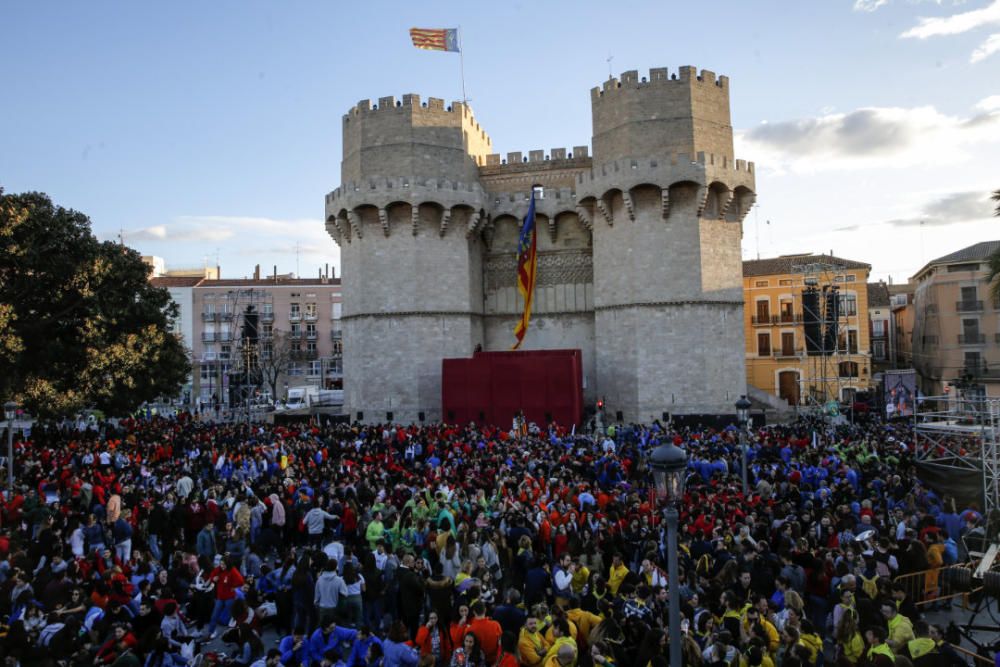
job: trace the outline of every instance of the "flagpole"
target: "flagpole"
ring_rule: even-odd
[[[461,26],[459,25],[456,31],[458,38],[458,44],[460,56],[460,69],[461,81],[463,100],[463,104],[467,104],[467,100],[464,76],[464,51],[462,44]]]

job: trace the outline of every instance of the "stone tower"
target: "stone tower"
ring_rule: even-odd
[[[441,359],[469,356],[479,344],[486,350],[508,350],[523,303],[515,288],[516,244],[532,188],[537,192],[538,276],[532,321],[523,349],[579,348],[582,352],[586,401],[603,396],[610,414],[645,421],[670,413],[731,413],[734,400],[745,391],[740,245],[743,219],[755,200],[753,164],[733,159],[728,78],[684,66],[674,73],[654,68],[647,79],[632,70],[592,91],[593,158],[583,146],[497,155],[467,106],[431,98],[423,105],[415,95],[361,102],[343,118],[342,186],[326,196],[327,229],[342,249],[345,408],[353,418],[408,421],[441,419]]]
[[[417,95],[405,95],[400,102],[392,97],[382,97],[376,107],[364,100],[343,117],[343,185],[326,198],[327,229],[341,247],[344,302],[342,320],[344,348],[352,351],[344,356],[345,405],[354,417],[360,411],[368,420],[382,420],[390,411],[397,420],[416,421],[423,411],[427,419],[441,419],[441,358],[469,356],[482,340],[482,251],[479,236],[470,232],[483,216],[488,196],[478,182],[478,170],[492,144],[466,105],[456,103],[446,108],[442,99],[429,98],[423,105]]]
[[[648,79],[631,70],[591,91],[593,126],[593,169],[578,180],[577,198],[593,220],[595,336],[597,340],[597,384],[612,414],[621,410],[626,420],[652,420],[664,413],[730,413],[734,402],[745,390],[744,340],[742,312],[741,222],[754,200],[754,175],[744,161],[734,161],[728,78],[684,66],[673,76],[665,69],[652,69]]]

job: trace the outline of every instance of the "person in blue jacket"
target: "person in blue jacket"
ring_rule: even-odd
[[[279,644],[278,649],[281,653],[281,664],[290,666],[307,667],[312,664],[312,658],[309,641],[304,628],[298,627],[293,630],[292,634],[283,638]]]
[[[406,643],[409,638],[408,630],[403,622],[396,622],[390,630],[387,638],[382,642],[383,662],[383,667],[418,667],[420,659],[419,651]]]
[[[381,641],[378,637],[373,635],[367,626],[362,626],[357,630],[357,634],[351,649],[351,651],[346,663],[346,667],[372,667],[367,660],[369,648],[374,645],[381,647]]]
[[[336,656],[334,662],[339,661],[344,647],[349,645],[356,640],[358,631],[347,628],[339,627],[335,620],[331,619],[325,626],[319,628],[310,636],[309,643],[312,660],[319,663],[332,651]]]

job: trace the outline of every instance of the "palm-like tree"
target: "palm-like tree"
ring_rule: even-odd
[[[1000,250],[996,250],[989,258],[989,282],[991,286],[991,295],[995,301],[1000,300],[1000,280],[997,279],[1000,277]],[[995,216],[1000,217],[1000,188],[992,193],[991,197],[997,204],[994,213]]]

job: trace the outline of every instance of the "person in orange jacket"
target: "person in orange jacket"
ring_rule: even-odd
[[[421,658],[428,661],[432,660],[430,664],[438,666],[450,663],[453,647],[450,633],[445,631],[439,624],[438,614],[432,610],[428,615],[426,623],[418,628],[414,643],[420,652]]]
[[[473,618],[468,625],[468,631],[474,634],[478,640],[487,660],[487,664],[494,665],[500,648],[500,639],[502,635],[502,628],[498,622],[486,616],[485,604],[481,601],[477,601],[472,606],[471,610]]]

